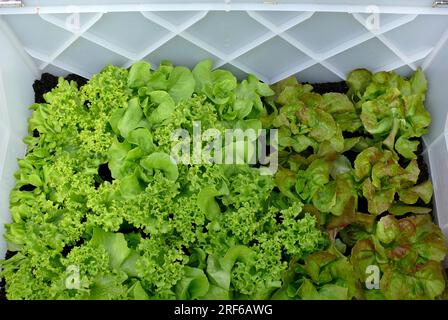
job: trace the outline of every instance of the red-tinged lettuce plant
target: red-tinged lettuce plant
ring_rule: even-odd
[[[429,113],[424,106],[425,95],[427,90],[427,81],[424,74],[420,69],[408,80],[393,72],[380,72],[373,74],[364,69],[358,69],[351,72],[346,80],[349,88],[348,96],[355,102],[356,109],[360,110],[360,117],[364,129],[378,141],[382,142],[388,149],[399,154],[407,159],[415,159],[419,143],[416,139],[427,133],[431,119]]]
[[[382,149],[378,147],[370,147],[358,154],[354,162],[354,174],[355,178],[361,186],[362,194],[367,200],[368,204],[368,211],[376,216],[390,209],[392,213],[401,214],[412,212],[421,212],[422,209],[405,205],[410,205],[415,204],[421,198],[427,205],[430,201],[432,196],[432,185],[429,180],[415,186],[418,179],[420,170],[415,159],[411,160],[408,165],[404,168],[399,164],[398,159],[391,151]],[[396,193],[399,197],[399,202],[394,204]]]
[[[348,300],[362,297],[362,291],[359,283],[355,275],[354,269],[347,257],[346,257],[332,245],[329,249],[312,254],[305,258],[303,263],[299,263],[296,259],[291,261],[288,270],[285,274],[282,288],[277,291],[272,298],[276,299],[292,299],[315,300]]]
[[[366,297],[376,299],[434,299],[440,296],[444,291],[446,284],[442,262],[445,258],[447,251],[444,236],[438,227],[431,221],[431,217],[425,214],[398,219],[391,215],[383,216],[376,226],[375,234],[366,236],[359,240],[353,247],[350,260],[361,283],[365,283],[369,274],[366,269],[370,266],[377,266],[381,272],[381,277],[378,290],[365,290]]]

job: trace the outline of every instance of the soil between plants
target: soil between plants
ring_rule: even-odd
[[[341,93],[345,94],[348,90],[348,87],[345,81],[342,81],[338,82],[318,83],[309,83],[311,84],[313,88],[313,92],[315,92],[321,94],[332,92]]]
[[[48,73],[43,73],[41,79],[34,82],[33,87],[35,94],[35,103],[44,103],[46,102],[43,96],[46,93],[50,91],[57,86],[58,82],[58,77]],[[75,74],[70,74],[64,78],[68,81],[74,81],[78,84],[78,88],[79,88],[87,83],[88,79],[87,79]]]
[[[58,77],[55,76],[48,73],[43,73],[41,79],[34,82],[33,87],[35,94],[35,103],[45,103],[44,94],[50,91],[58,85]],[[348,87],[344,81],[338,82],[312,83],[313,91],[320,94],[329,93],[327,92],[347,93]],[[420,147],[417,153],[418,155],[417,161],[420,172],[418,183],[425,181],[429,178],[429,174],[428,167],[421,153],[423,148],[421,138],[420,140]],[[70,74],[64,78],[68,81],[74,81],[78,84],[78,88],[80,88],[87,83],[88,79],[87,79],[75,74]],[[0,301],[7,300],[6,295],[6,282],[4,278],[0,278]],[[5,258],[6,261],[17,253],[17,252],[7,251]],[[415,204],[432,208],[433,204],[433,200],[431,198],[431,202],[427,205],[422,203]],[[359,209],[366,207],[366,203],[360,202],[358,205]]]
[[[7,300],[6,295],[6,282],[4,278],[0,278],[0,301],[4,301]],[[7,260],[13,257],[16,253],[17,252],[7,251],[5,256],[5,260]]]

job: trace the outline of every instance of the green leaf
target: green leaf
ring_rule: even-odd
[[[153,91],[149,94],[151,98],[151,102],[157,106],[148,116],[147,114],[148,119],[151,123],[156,124],[160,123],[169,118],[173,113],[175,109],[175,103],[173,99],[167,92],[163,91]]]
[[[126,169],[125,164],[125,160],[132,148],[130,144],[126,142],[122,143],[115,139],[112,144],[110,148],[108,153],[109,163],[109,167],[111,171],[113,179],[120,179],[129,174]]]
[[[324,103],[324,107],[327,112],[331,114],[340,113],[350,112],[354,112],[355,110],[353,103],[350,101],[346,95],[339,93],[326,93],[322,96]]]
[[[389,208],[389,212],[397,216],[405,215],[405,214],[409,213],[422,214],[429,213],[433,210],[430,208],[414,206],[410,206],[404,205],[394,204]]]
[[[93,246],[100,247],[104,248],[109,255],[110,261],[110,266],[115,269],[118,270],[122,264],[131,253],[131,251],[128,247],[124,235],[120,233],[116,233],[106,232],[96,227],[93,231],[93,235],[90,242]]]
[[[358,129],[362,127],[362,122],[359,116],[356,112],[345,112],[347,113],[334,114],[333,117],[339,128],[343,131],[352,132],[352,133],[357,131]]]
[[[27,234],[26,227],[24,223],[13,223],[9,224],[5,224],[5,234],[4,236],[6,241],[8,241],[9,246],[13,247],[18,245],[19,247],[24,244],[26,243]]]
[[[362,185],[362,189],[363,195],[368,201],[368,211],[374,215],[378,215],[388,210],[393,202],[394,198],[396,192],[394,188],[390,188],[377,191],[375,190],[371,180],[367,178]]]
[[[372,76],[371,72],[365,69],[356,69],[351,71],[347,77],[346,81],[349,88],[349,92],[347,94],[350,98],[354,99],[356,96],[359,100],[362,97],[368,85],[370,84]]]
[[[359,181],[365,178],[370,175],[371,170],[374,163],[379,160],[381,154],[377,148],[372,147],[366,149],[360,153],[359,153],[354,162],[355,177]]]
[[[245,120],[239,120],[235,123],[234,128],[235,129],[240,129],[244,131],[248,129],[252,129],[257,131],[262,129],[262,124],[260,120],[256,119],[249,119]]]
[[[143,112],[139,104],[138,98],[132,98],[128,103],[128,107],[120,121],[118,123],[118,128],[122,136],[126,138],[130,132],[137,128],[141,125],[141,121],[143,117]]]
[[[140,88],[145,92],[142,92],[143,96],[147,95],[152,91],[160,90],[167,91],[168,89],[168,80],[173,70],[173,65],[168,61],[164,61],[160,63],[159,68],[152,73],[150,79],[145,88]]]
[[[353,267],[344,256],[343,256],[332,246],[328,250],[315,253],[307,257],[303,269],[308,277],[310,277],[312,281],[305,279],[298,291],[298,295],[303,299],[336,300],[346,300],[358,296],[358,291],[356,284]]]
[[[401,201],[407,204],[412,204],[416,203],[419,198],[420,198],[427,204],[431,201],[433,190],[432,184],[430,180],[426,181],[413,187],[406,189],[399,190],[398,192],[400,200]]]
[[[416,159],[417,157],[415,154],[415,150],[416,152],[419,144],[419,141],[411,141],[407,139],[402,136],[400,136],[395,143],[395,148],[399,154],[408,159]]]
[[[128,294],[131,299],[136,300],[150,300],[149,296],[148,295],[143,288],[140,281],[136,281],[129,290],[129,292]]]
[[[147,154],[152,152],[155,148],[152,136],[150,132],[147,128],[139,128],[130,132],[127,138],[128,142],[138,146]]]
[[[228,296],[230,287],[231,279],[231,271],[237,261],[240,261],[247,264],[254,264],[253,257],[254,252],[249,248],[242,245],[231,247],[223,258],[219,258],[218,256],[214,255],[209,255],[207,267],[207,274],[209,278],[211,284],[217,286],[226,291]]]
[[[384,135],[390,131],[393,127],[394,120],[390,112],[390,107],[387,103],[387,101],[379,100],[373,100],[362,103],[362,111],[360,117],[365,129],[371,134],[380,134]]]
[[[298,197],[292,192],[292,189],[298,182],[296,175],[293,171],[284,168],[280,168],[275,177],[275,180],[276,184],[281,192],[285,195],[294,199]]]
[[[215,197],[221,195],[221,193],[217,191],[214,187],[205,187],[199,192],[197,201],[200,209],[205,215],[211,221],[218,219],[220,214],[221,214],[221,210],[218,204],[215,199]]]
[[[319,299],[322,300],[347,300],[349,296],[348,292],[348,288],[334,284],[327,284],[323,286],[322,286],[320,290],[319,291]]]
[[[234,265],[237,261],[241,261],[245,263],[251,263],[252,261],[254,252],[249,248],[243,245],[239,245],[231,248],[228,251],[224,257],[223,261],[222,259],[222,264],[225,268],[230,270]]]
[[[349,159],[343,155],[338,155],[334,161],[333,161],[330,174],[331,174],[332,178],[335,179],[340,175],[342,175],[348,173],[352,171],[352,168],[351,163]]]
[[[386,269],[385,273],[381,280],[380,285],[386,297],[386,298],[395,300],[402,299],[434,299],[441,294],[442,294],[445,288],[445,281],[440,263],[429,261],[418,269],[414,274],[410,275],[403,274],[396,270],[390,268]]]
[[[356,196],[353,196],[347,200],[345,198],[351,194],[349,193],[341,199],[337,198],[335,207],[329,211],[335,215],[330,217],[326,226],[330,230],[336,228],[341,228],[348,226],[356,221],[357,217],[355,210],[356,202]]]
[[[200,297],[205,295],[209,290],[209,283],[204,271],[196,268],[186,267],[184,269],[184,276],[176,285],[175,290],[177,298],[183,300],[194,300]]]
[[[120,191],[121,195],[125,198],[132,198],[142,193],[144,190],[139,180],[138,173],[137,175],[138,170],[136,170],[136,172],[121,179],[120,182]]]
[[[129,276],[132,277],[138,277],[138,272],[136,266],[138,260],[140,256],[137,252],[131,249],[131,251],[127,258],[125,259],[120,268],[123,271]]]
[[[442,294],[445,288],[445,280],[442,267],[440,263],[429,261],[424,267],[420,269],[415,273],[415,277],[423,283],[425,294],[432,299],[433,299]]]
[[[362,239],[357,241],[351,252],[350,261],[354,268],[356,274],[359,280],[364,284],[367,276],[366,271],[369,266],[374,265],[378,266],[378,261],[377,263],[375,248],[371,240],[367,239]]]
[[[100,275],[95,278],[92,285],[90,287],[90,294],[88,298],[90,300],[110,300],[113,298],[121,297],[126,294],[125,287],[120,283],[124,280],[117,276],[110,274]]]
[[[319,276],[322,268],[337,259],[337,256],[327,251],[322,251],[309,256],[305,261],[305,264],[304,268],[313,281],[318,282],[319,280]]]
[[[376,235],[378,239],[382,242],[386,244],[388,244],[395,240],[398,236],[400,232],[400,230],[399,225],[397,221],[393,216],[389,215],[386,216],[381,218],[377,225],[376,231]]]
[[[226,300],[230,299],[228,290],[226,290],[218,286],[211,284],[209,286],[209,290],[204,296],[200,297],[200,299],[207,300]]]
[[[259,83],[257,79],[257,93],[261,96],[267,97],[270,96],[274,95],[275,93],[270,87],[268,84],[260,82]]]
[[[402,139],[397,145],[395,141],[396,139],[397,134],[399,130],[400,124],[400,120],[396,118],[394,119],[393,120],[392,128],[389,133],[389,134],[385,140],[384,139],[383,144],[387,146],[390,150],[394,151],[394,145],[395,143],[395,147],[399,153],[401,153],[398,149],[406,153],[406,149],[409,153],[410,149],[410,145],[409,147],[402,145]],[[401,136],[399,139],[402,138]]]
[[[146,85],[146,83],[150,80],[151,74],[150,72],[151,66],[148,62],[144,61],[140,61],[133,64],[129,72],[128,85],[131,88],[139,88]]]
[[[300,101],[304,94],[312,91],[312,86],[307,84],[299,84],[293,75],[290,77],[283,80],[272,86],[274,92],[278,95],[276,101],[278,103],[284,105],[292,105],[296,104]]]
[[[301,299],[306,300],[319,300],[320,296],[317,290],[311,281],[307,279],[305,279],[298,290],[297,294]]]
[[[216,104],[221,106],[221,114],[228,120],[234,120],[236,116],[232,109],[226,110],[223,106],[235,100],[235,90],[237,87],[237,81],[230,71],[222,70],[219,69],[212,71],[213,62],[210,60],[204,60],[196,65],[192,72],[196,83],[195,90],[198,93],[203,93]],[[242,107],[249,105],[241,101],[237,107],[238,109],[247,109]]]
[[[142,159],[140,163],[143,168],[149,171],[153,169],[161,170],[164,174],[167,179],[174,181],[176,181],[179,175],[178,167],[175,161],[166,153],[156,152]]]
[[[110,121],[111,127],[115,134],[119,135],[120,133],[120,131],[118,127],[120,121],[123,117],[124,113],[125,113],[126,109],[122,108],[118,109],[117,109],[112,113]]]
[[[213,63],[214,62],[210,59],[206,59],[198,63],[194,68],[192,72],[193,75],[196,83],[195,90],[197,93],[202,92],[206,84],[212,83],[211,74]]]
[[[426,214],[407,218],[406,222],[415,228],[415,233],[416,237],[411,239],[415,240],[414,241],[414,245],[419,255],[427,259],[433,260],[439,262],[443,261],[445,258],[447,253],[447,249],[444,235],[438,226],[433,223],[430,215]],[[411,233],[411,237],[415,234]]]
[[[412,91],[413,94],[424,95],[426,94],[427,88],[427,81],[425,76],[421,69],[419,68],[413,75],[410,80]]]
[[[210,281],[210,283],[224,290],[228,297],[229,292],[230,282],[230,270],[227,266],[222,264],[219,257],[215,255],[209,255],[207,262],[207,267],[206,271]]]
[[[206,259],[207,255],[206,255],[205,251],[199,248],[193,248],[191,254],[189,261],[189,266],[198,268],[199,269],[205,269],[206,265]]]
[[[330,176],[331,164],[324,159],[315,159],[309,166],[306,170],[300,170],[297,174],[297,180],[295,185],[295,189],[302,199],[305,200],[312,199],[322,186],[326,185],[330,180]],[[331,194],[331,189],[327,191]]]
[[[190,98],[195,88],[195,81],[193,76],[190,70],[184,67],[175,67],[171,73],[168,79],[168,92],[173,99],[176,103],[186,99]]]

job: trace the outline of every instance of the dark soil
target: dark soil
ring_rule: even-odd
[[[43,73],[40,80],[36,80],[33,85],[33,87],[35,94],[35,102],[38,103],[45,103],[45,101],[43,97],[44,94],[50,91],[55,87],[56,87],[58,82],[58,78],[48,73]]]
[[[321,94],[332,92],[343,93],[347,93],[348,89],[348,87],[345,81],[342,81],[338,82],[318,83],[312,83],[314,93],[315,92]]]
[[[26,191],[31,192],[35,190],[36,188],[36,187],[30,184],[26,184],[28,185],[25,185],[19,188],[19,191]]]
[[[75,74],[69,74],[69,75],[65,77],[65,81],[66,80],[70,82],[70,81],[74,81],[78,84],[78,88],[80,88],[85,85],[88,81],[89,80],[85,78]]]
[[[428,167],[422,155],[418,155],[417,159],[417,163],[420,170],[420,173],[417,182],[417,184],[419,184],[429,179],[429,172]]]
[[[63,257],[67,257],[67,256],[71,251],[74,247],[78,247],[82,245],[84,243],[84,239],[82,238],[81,238],[73,245],[66,245],[63,249],[61,253]]]
[[[6,282],[4,278],[0,278],[0,301],[5,301],[7,300],[6,295]],[[17,252],[9,251],[7,251],[5,256],[5,260],[12,258]]]
[[[1,278],[0,281],[0,301],[5,301],[7,300],[6,295],[6,287],[5,289],[6,283],[4,278]]]
[[[98,170],[98,174],[100,178],[104,181],[111,182],[115,179],[112,178],[112,175],[107,163],[103,164],[101,164]]]
[[[18,253],[15,251],[7,251],[5,255],[5,260],[9,259],[16,255]]]
[[[55,76],[48,73],[43,73],[41,79],[34,82],[33,87],[35,94],[35,103],[44,103],[46,102],[43,96],[46,93],[50,91],[57,86],[58,82],[58,77]],[[88,79],[82,77],[74,74],[70,74],[64,78],[68,81],[75,81],[78,85],[78,89],[87,83]]]

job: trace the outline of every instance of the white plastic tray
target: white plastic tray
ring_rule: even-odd
[[[423,0],[401,1],[369,1],[363,0],[337,1],[264,1],[258,0],[192,1],[139,1],[133,4],[118,0],[89,1],[47,0],[23,1],[24,7],[8,8],[0,8],[0,231],[9,218],[8,205],[9,192],[14,183],[13,174],[17,165],[17,157],[23,156],[26,147],[20,142],[27,132],[28,107],[33,101],[32,83],[43,71],[59,75],[74,73],[87,77],[99,71],[108,63],[128,67],[135,61],[145,59],[156,67],[162,59],[168,59],[179,65],[191,67],[204,58],[214,58],[215,67],[225,67],[240,77],[251,72],[265,82],[272,83],[294,74],[300,81],[317,82],[340,81],[352,68],[365,67],[373,71],[394,70],[403,75],[409,75],[419,67],[423,68],[429,79],[427,107],[431,111],[433,121],[430,134],[424,138],[426,149],[425,155],[429,163],[435,191],[435,210],[439,224],[448,236],[448,198],[444,195],[448,187],[448,156],[446,120],[446,84],[448,80],[448,8],[431,8],[432,1]],[[0,257],[5,252],[5,243],[0,239]]]

